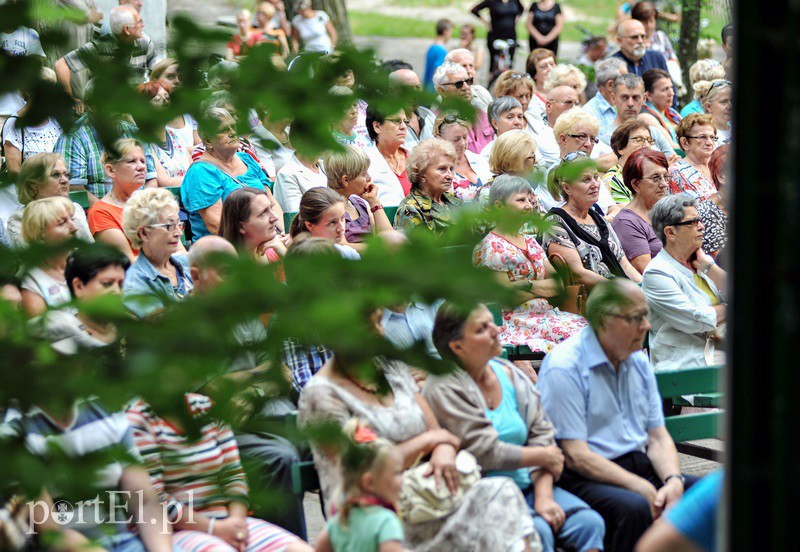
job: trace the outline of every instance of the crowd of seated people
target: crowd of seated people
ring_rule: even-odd
[[[310,454],[279,434],[255,426],[233,427],[215,418],[216,384],[200,383],[181,392],[184,410],[178,421],[140,397],[122,405],[74,395],[76,410],[52,411],[32,405],[5,408],[4,433],[22,436],[33,454],[47,456],[46,442],[58,443],[74,458],[121,444],[144,468],[118,461],[104,486],[142,492],[140,510],[171,529],[158,534],[146,521],[110,534],[96,527],[36,526],[37,534],[60,533],[74,548],[96,539],[100,550],[311,550],[301,498],[292,493],[292,465],[313,458],[329,523],[317,549],[348,550],[347,523],[367,531],[376,506],[391,511],[401,493],[374,486],[373,477],[405,479],[424,458],[437,484],[457,495],[460,450],[475,455],[482,475],[444,516],[420,524],[398,520],[382,511],[388,541],[414,550],[633,550],[640,537],[695,481],[682,474],[674,444],[665,427],[654,371],[724,363],[726,271],[725,159],[731,135],[731,83],[699,65],[693,105],[682,119],[668,73],[657,67],[635,75],[637,48],[597,64],[596,97],[586,104],[584,73],[537,48],[528,59],[529,74],[504,71],[490,91],[475,84],[474,56],[468,49],[454,50],[432,76],[438,100],[389,111],[362,101],[351,71],[318,95],[352,102],[323,132],[341,147],[311,154],[291,144],[292,118],[276,120],[261,106],[253,106],[247,128],[226,86],[246,55],[261,42],[275,43],[283,57],[291,48],[331,53],[338,39],[327,14],[300,0],[290,23],[279,0],[268,0],[255,13],[240,11],[228,58],[209,72],[210,99],[201,113],[184,114],[155,129],[156,142],[140,141],[136,125],[121,117],[115,142],[103,145],[95,127],[92,84],[81,97],[79,118],[64,132],[52,121],[2,133],[18,202],[0,218],[0,242],[11,250],[53,248],[46,256],[20,270],[19,308],[59,356],[90,350],[125,349],[114,326],[83,306],[106,294],[119,295],[132,324],[157,325],[183,304],[212,296],[228,275],[212,258],[221,255],[270,265],[276,283],[290,290],[308,280],[291,271],[291,259],[341,258],[357,277],[373,247],[390,252],[418,235],[441,244],[463,216],[478,213],[471,262],[513,292],[513,300],[499,306],[500,322],[482,304],[465,311],[441,297],[378,305],[364,317],[365,327],[401,350],[419,344],[453,371],[430,377],[404,362],[376,354],[366,365],[318,338],[312,321],[304,334],[285,338],[280,359],[254,353],[254,344],[266,342],[275,312],[247,318],[225,339],[248,352],[227,362],[219,379],[238,385],[280,367],[286,390],[249,414],[249,421],[275,421],[297,412],[301,428],[332,421],[377,457],[353,467],[345,454],[312,441]],[[131,64],[150,76],[135,89],[160,110],[181,85],[176,59],[153,60],[135,7],[114,10],[111,33],[135,46]],[[409,64],[386,61],[387,94],[420,88],[419,77]],[[575,313],[560,302],[564,285],[557,269],[585,288],[589,300]],[[58,60],[59,80],[84,66],[90,51],[110,47],[105,40]],[[499,359],[504,346],[524,346],[544,361],[539,364]],[[282,490],[281,505],[252,503],[248,485]],[[498,210],[513,214],[515,223],[488,225],[482,215]],[[441,108],[454,99],[472,107],[475,117]],[[15,281],[3,281],[2,299],[14,299]],[[352,418],[370,428],[362,444]],[[69,194],[86,192],[87,213]],[[100,427],[88,445],[75,436]],[[198,127],[198,119],[216,122],[216,130]],[[191,437],[190,424],[199,424],[200,440]],[[625,405],[611,414],[602,409],[611,403]],[[620,25],[623,44],[633,26]]]

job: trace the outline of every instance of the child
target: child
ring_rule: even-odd
[[[397,448],[388,441],[377,437],[371,429],[359,423],[357,419],[352,419],[344,426],[344,432],[353,442],[342,455],[341,464],[343,492],[343,503],[337,514],[328,521],[326,528],[319,536],[316,546],[317,552],[343,551],[352,552],[401,552],[404,539],[402,525],[395,511],[402,483],[403,459]]]

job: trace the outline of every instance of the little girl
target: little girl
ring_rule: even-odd
[[[401,454],[391,442],[377,437],[371,429],[359,423],[357,419],[352,419],[344,427],[344,432],[352,441],[342,455],[341,465],[344,496],[341,508],[328,522],[326,528],[319,536],[316,546],[316,552],[344,551],[351,552],[402,552],[404,539],[402,525],[396,513],[395,505],[399,498],[402,483],[403,461]]]

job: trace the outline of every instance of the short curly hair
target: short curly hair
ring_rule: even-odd
[[[675,130],[679,145],[682,138],[687,138],[692,135],[692,129],[696,126],[711,126],[716,134],[716,127],[713,116],[709,114],[697,113],[693,113],[682,119]]]
[[[427,169],[441,156],[446,156],[455,164],[457,161],[457,155],[454,147],[450,142],[437,138],[431,138],[422,141],[415,147],[407,159],[406,168],[407,176],[413,187],[418,188],[420,183],[420,179]]]
[[[527,74],[522,74],[516,71],[508,70],[499,75],[495,83],[493,92],[495,97],[508,96],[521,87],[526,90],[533,95],[535,87],[533,79]]]
[[[553,133],[557,140],[563,135],[570,133],[576,126],[581,125],[594,129],[595,133],[599,132],[599,123],[596,117],[582,108],[577,106],[569,109],[560,115],[553,126]]]
[[[581,70],[570,64],[560,64],[551,70],[544,82],[543,87],[546,93],[556,87],[564,85],[569,86],[567,83],[571,79],[576,79],[578,83],[578,89],[576,90],[579,94],[583,92],[587,85],[587,79]]]
[[[174,196],[170,191],[163,188],[147,188],[133,193],[127,202],[123,211],[122,229],[134,248],[141,249],[142,241],[139,233],[140,229],[151,224],[157,224],[159,217],[166,209],[178,216],[179,206]]]

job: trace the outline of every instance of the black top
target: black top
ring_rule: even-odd
[[[515,26],[517,17],[524,13],[524,8],[519,0],[509,0],[505,2],[501,0],[484,0],[475,6],[471,11],[474,15],[480,17],[479,12],[487,8],[489,9],[492,30],[489,34],[494,38],[516,38]]]
[[[543,35],[546,35],[552,31],[556,24],[556,16],[562,13],[561,12],[560,4],[556,3],[548,10],[544,11],[539,8],[538,2],[531,5],[530,11],[534,16],[533,26],[537,31]]]

